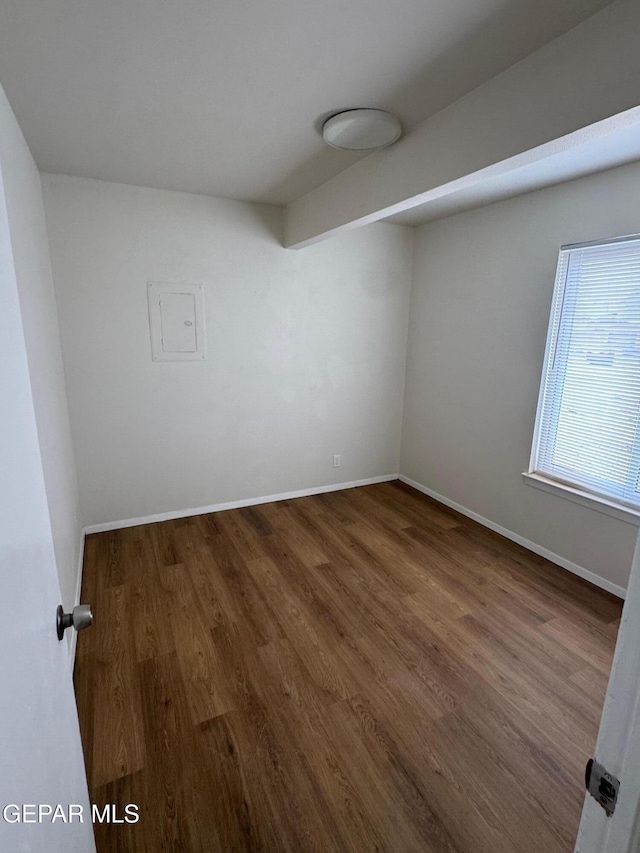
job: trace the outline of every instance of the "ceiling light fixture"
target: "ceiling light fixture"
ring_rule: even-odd
[[[322,130],[323,139],[329,146],[340,149],[359,150],[367,150],[383,148],[392,144],[398,140],[402,133],[401,123],[397,117],[386,111],[375,109],[350,109],[338,113],[329,118],[323,125]]]

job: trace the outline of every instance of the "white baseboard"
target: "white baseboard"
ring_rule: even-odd
[[[406,484],[503,536],[599,587],[623,599],[627,596],[625,589],[594,573],[503,527],[489,520],[425,486],[401,474],[397,478]]]
[[[360,480],[315,487],[294,491],[215,504],[207,506],[184,509],[155,514],[147,516],[89,525],[83,529],[86,534],[102,532],[169,520],[251,506],[342,490],[390,481],[398,479],[398,474],[394,473]]]
[[[79,550],[76,586],[74,597],[73,606],[80,604],[82,581],[84,553],[85,532],[84,528],[81,532]],[[77,642],[77,631],[73,630],[71,633],[71,639],[69,649],[70,668],[72,673],[74,668]]]

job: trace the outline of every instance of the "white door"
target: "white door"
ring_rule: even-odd
[[[595,758],[610,773],[620,781],[618,801],[614,812],[610,817],[593,797],[586,795],[575,849],[575,853],[638,853],[640,849],[640,533],[636,546],[616,648],[595,751]]]
[[[75,701],[69,666],[67,642],[58,642],[55,627],[56,610],[60,597],[30,385],[9,233],[4,191],[0,177],[0,638],[2,645],[0,652],[0,851],[31,851],[35,853],[89,853],[95,849]],[[82,807],[83,823],[76,817],[69,823],[69,804]],[[56,805],[63,806],[53,823]]]

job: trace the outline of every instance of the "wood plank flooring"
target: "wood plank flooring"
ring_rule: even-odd
[[[571,853],[579,819],[584,765],[592,753],[621,611],[619,600],[397,482],[88,536],[82,600],[94,606],[95,626],[79,636],[75,680],[92,802],[140,806],[140,823],[95,826],[99,853],[208,853],[238,851],[392,851],[396,853]]]

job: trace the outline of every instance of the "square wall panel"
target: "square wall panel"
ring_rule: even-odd
[[[202,284],[168,282],[148,282],[148,299],[152,355],[153,361],[173,361],[204,360],[206,356],[205,347],[204,288]]]

